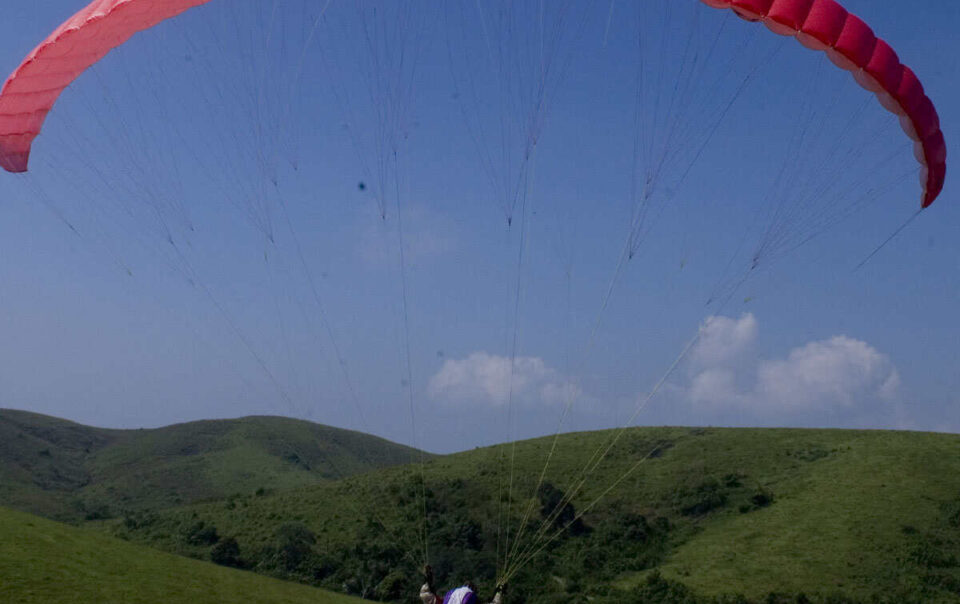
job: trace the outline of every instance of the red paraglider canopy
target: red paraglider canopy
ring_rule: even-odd
[[[915,141],[915,155],[921,165],[922,205],[928,208],[942,191],[946,172],[946,147],[937,111],[913,71],[901,64],[895,51],[884,41],[876,37],[870,27],[834,0],[701,0],[713,8],[730,9],[746,20],[763,22],[774,33],[796,37],[799,42],[809,48],[826,52],[832,62],[841,68],[852,72],[857,82],[866,89],[876,94],[881,104],[890,111],[900,116],[901,125],[908,136]]]
[[[833,0],[702,0],[705,4],[717,8],[731,9],[747,20],[760,21],[777,34],[795,36],[805,47],[825,51],[836,65],[852,72],[858,83],[875,94],[884,107],[900,116],[903,129],[915,143],[915,155],[921,164],[922,206],[930,206],[942,190],[946,171],[946,147],[937,111],[913,71],[901,64],[895,51],[884,41],[876,37],[868,25]],[[32,52],[7,80],[0,94],[0,167],[11,172],[27,171],[31,146],[59,95],[84,71],[133,35],[210,0],[96,0],[58,28]]]
[[[150,28],[189,9],[209,2],[209,0],[95,0],[60,26],[33,50],[6,81],[0,94],[0,167],[13,173],[26,172],[32,143],[38,135],[47,115],[64,89],[70,85],[83,72],[136,33]]]

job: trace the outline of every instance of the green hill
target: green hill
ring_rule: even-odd
[[[609,442],[610,432],[572,434],[561,437],[546,474],[547,486],[534,491],[553,439],[540,439],[516,444],[512,506],[505,506],[512,446],[483,449],[431,460],[424,468],[429,556],[445,585],[470,577],[491,590],[499,554],[510,550],[497,535],[515,534],[529,503],[531,514],[518,551],[544,549],[512,577],[513,601],[538,602],[686,602],[960,602],[960,437],[940,434],[811,430],[670,429],[627,430],[598,467],[589,470],[582,491],[552,520],[547,516],[564,494],[576,491],[577,477],[596,451]],[[208,559],[219,538],[234,537],[239,544],[240,564],[265,573],[372,597],[404,601],[416,587],[422,547],[418,537],[423,517],[419,465],[377,471],[342,481],[263,496],[249,496],[138,515],[103,525],[115,534],[181,554]],[[558,537],[550,543],[530,539],[542,524]]]
[[[162,603],[205,604],[243,603],[284,604],[347,604],[357,599],[304,586],[167,554],[148,548],[127,543],[87,530],[80,529],[0,507],[0,602],[12,604],[105,603],[150,604]]]
[[[110,517],[125,512],[156,509],[207,500],[221,499],[238,494],[280,490],[316,484],[412,460],[415,450],[360,433],[280,417],[248,417],[243,419],[192,422],[156,429],[128,430],[107,430],[22,411],[0,410],[0,504],[56,519],[72,521]]]
[[[488,594],[505,557],[517,568],[511,579],[511,602],[743,603],[960,602],[960,436],[876,431],[649,428],[576,434],[540,439],[427,459],[427,464],[394,465],[410,460],[416,451],[364,435],[277,417],[189,423],[155,430],[103,430],[24,412],[0,411],[0,503],[74,521],[87,519],[103,533],[177,554],[370,598],[405,602],[417,588],[425,547],[443,585],[473,578]],[[3,584],[24,572],[0,569]],[[420,536],[426,519],[427,543]]]

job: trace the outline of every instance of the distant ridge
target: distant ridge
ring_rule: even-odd
[[[153,429],[120,430],[90,427],[66,420],[25,411],[0,409],[0,504],[64,521],[100,519],[131,511],[150,510],[258,492],[268,492],[313,485],[419,459],[417,450],[376,437],[301,420],[268,416],[254,416],[235,419],[195,421]]]

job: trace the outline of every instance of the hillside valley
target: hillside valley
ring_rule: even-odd
[[[356,432],[281,417],[248,417],[239,419],[192,422],[155,429],[114,430],[89,427],[65,420],[22,411],[0,409],[0,505],[71,522],[112,517],[127,511],[152,510],[242,494],[280,490],[312,485],[391,465],[407,463],[420,456],[413,449]]]
[[[430,561],[443,588],[471,579],[489,596],[496,582],[507,577],[511,602],[777,603],[960,602],[960,437],[942,434],[877,431],[772,429],[652,428],[569,434],[426,458],[423,464],[390,465],[413,451],[375,438],[290,420],[259,418],[189,424],[152,431],[115,431],[92,429],[51,418],[4,412],[0,504],[74,522],[84,533],[373,600],[408,602],[419,587],[422,563]],[[80,514],[71,501],[92,502],[97,495],[106,501],[101,514]],[[145,475],[183,482],[176,490],[136,480]],[[337,478],[333,466],[352,470]]]

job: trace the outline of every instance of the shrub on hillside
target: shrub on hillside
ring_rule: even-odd
[[[762,487],[758,487],[756,491],[749,497],[748,503],[742,504],[739,508],[740,513],[746,513],[767,507],[775,501],[775,497],[772,492]]]
[[[620,599],[620,596],[615,597],[613,601],[618,601],[624,604],[701,604],[689,588],[682,583],[664,578],[657,570],[649,575],[643,583],[632,591],[622,596],[626,599]]]
[[[381,580],[377,586],[375,592],[375,596],[377,600],[383,601],[406,600],[410,592],[407,585],[407,576],[403,573],[399,571],[393,571]]]
[[[231,537],[227,537],[219,541],[211,550],[210,555],[211,561],[219,565],[237,568],[241,568],[244,566],[240,557],[240,550],[239,545],[235,538]]]
[[[279,565],[286,570],[291,571],[297,570],[300,566],[311,554],[316,540],[314,533],[301,523],[287,523],[280,526],[275,533],[277,558]]]
[[[445,517],[437,518],[431,528],[432,540],[448,548],[475,551],[482,551],[485,541],[482,528],[478,522],[462,514],[452,514]]]
[[[746,477],[740,473],[728,473],[723,477],[722,482],[725,487],[730,488],[738,488],[742,486],[742,479]]]
[[[143,513],[127,513],[123,519],[123,525],[128,531],[143,530],[153,525],[158,522],[159,518],[156,514],[147,512]]]
[[[761,508],[766,507],[773,503],[775,499],[774,494],[770,491],[767,490],[760,486],[750,499],[751,503],[757,508]]]
[[[654,566],[660,562],[665,551],[670,524],[659,517],[649,522],[644,515],[633,512],[620,512],[606,517],[596,524],[595,530],[577,553],[569,556],[578,562],[580,567],[592,580],[599,578],[603,581],[612,581],[620,573],[643,570]],[[571,573],[571,569],[564,568],[565,572]]]
[[[215,544],[219,541],[219,536],[215,525],[207,525],[203,520],[199,520],[186,528],[183,533],[185,541],[190,545],[207,546]]]
[[[86,521],[106,520],[114,517],[113,511],[108,503],[94,499],[81,499],[77,498],[72,501],[72,507],[79,512]]]
[[[545,520],[549,520],[553,529],[563,529],[575,537],[587,533],[589,529],[577,515],[574,506],[567,500],[564,492],[549,482],[544,482],[537,491],[541,515]]]
[[[786,456],[806,462],[814,462],[829,456],[832,452],[815,445],[811,445],[806,447],[794,450],[790,450],[786,451]]]
[[[713,478],[709,478],[692,487],[678,487],[674,493],[674,507],[682,516],[702,516],[724,506],[727,502],[727,494],[719,482]]]

